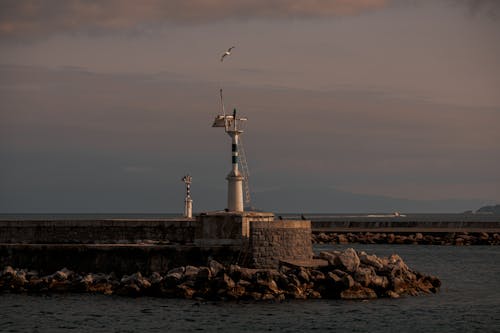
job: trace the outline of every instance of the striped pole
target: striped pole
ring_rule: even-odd
[[[238,147],[239,136],[242,132],[238,127],[236,115],[236,109],[234,109],[233,114],[231,126],[226,130],[227,134],[231,136],[232,142],[232,153],[231,155],[232,169],[230,173],[227,177],[228,183],[228,210],[240,212],[244,211],[242,185],[243,177],[239,170],[238,165],[239,156]]]
[[[182,180],[186,185],[186,193],[185,202],[184,213],[184,217],[188,218],[192,218],[192,204],[193,200],[191,199],[190,192],[190,186],[192,181],[192,177],[189,175],[187,175],[182,178]]]

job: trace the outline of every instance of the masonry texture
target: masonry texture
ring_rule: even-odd
[[[313,255],[311,239],[311,225],[310,221],[294,220],[276,220],[271,222],[257,221],[250,223],[249,250],[250,254],[251,266],[262,268],[270,267],[277,267],[280,261],[285,261],[289,260],[296,261],[306,261],[311,260]]]
[[[202,248],[190,245],[150,245],[128,244],[0,244],[0,269],[6,266],[21,267],[35,270],[43,274],[48,274],[65,267],[71,270],[80,272],[109,273],[113,272],[119,275],[135,273],[139,271],[144,274],[150,274],[154,272],[164,273],[175,267],[190,265],[206,265],[208,258],[215,258],[222,263],[229,265],[236,262],[241,249],[228,246],[213,246],[209,248]]]
[[[35,244],[91,244],[95,243],[104,244],[133,244],[148,241],[163,243],[189,244],[194,242],[195,219],[171,219],[159,220],[137,219],[132,220],[122,219],[109,219],[107,220],[20,220],[14,221],[0,220],[0,243]]]

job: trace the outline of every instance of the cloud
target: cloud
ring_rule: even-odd
[[[144,0],[140,1],[130,0],[47,0],[43,1],[33,0],[2,0],[0,4],[0,39],[32,39],[49,36],[58,33],[90,32],[95,31],[101,32],[139,29],[144,26],[166,22],[189,23],[200,23],[217,21],[229,19],[264,18],[277,18],[300,17],[308,18],[356,15],[366,11],[375,10],[385,7],[390,0],[307,0],[242,0],[238,1],[230,0]]]

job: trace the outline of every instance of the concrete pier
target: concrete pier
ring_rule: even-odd
[[[146,272],[164,272],[176,266],[189,265],[202,265],[211,257],[223,263],[262,268],[276,267],[280,260],[303,260],[312,259],[311,228],[310,221],[298,221],[274,220],[274,214],[258,212],[222,212],[202,213],[195,219],[112,219],[88,220],[0,220],[0,265],[30,268],[48,271],[65,267],[78,271],[133,273],[137,271]]]
[[[107,244],[136,244],[144,241],[167,244],[171,243],[180,244],[194,243],[194,238],[196,219],[180,218],[177,219],[109,219],[87,220],[76,219],[72,220],[0,220],[0,243],[43,244],[90,244],[94,243]]]

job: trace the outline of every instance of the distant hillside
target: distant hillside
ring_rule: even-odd
[[[484,206],[480,208],[476,211],[476,214],[485,214],[500,215],[500,204],[496,204],[498,205],[492,205]]]
[[[470,207],[478,207],[485,201],[479,200],[456,199],[442,200],[415,200],[373,195],[357,194],[330,188],[281,188],[279,189],[258,192],[253,194],[252,199],[252,205],[260,209],[278,212],[341,213],[395,212],[426,213],[459,213]]]

